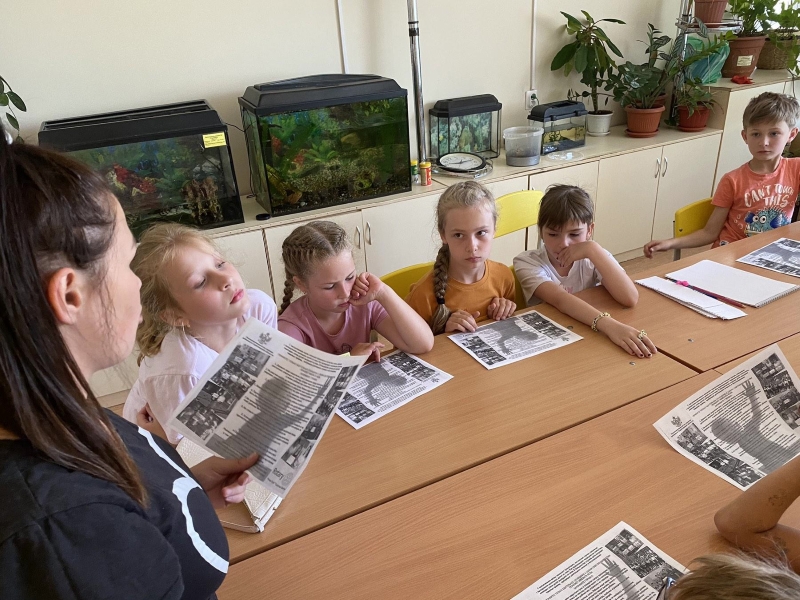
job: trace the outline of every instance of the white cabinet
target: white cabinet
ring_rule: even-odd
[[[639,250],[653,238],[671,237],[674,213],[678,208],[711,195],[715,162],[720,141],[719,135],[704,137],[599,160],[595,240],[615,255]]]
[[[366,264],[370,272],[381,277],[398,269],[416,264],[433,261],[441,244],[436,225],[436,208],[440,194],[434,194],[405,201],[370,207],[361,211],[366,244]]]
[[[214,240],[224,257],[236,266],[247,287],[261,290],[274,298],[274,292],[272,279],[270,273],[263,231],[259,230],[219,237]]]
[[[714,179],[714,173],[720,141],[720,136],[710,136],[665,146],[662,153],[662,166],[652,230],[652,239],[664,239],[673,237],[673,221],[676,210],[692,202],[710,197]]]
[[[598,188],[596,200],[596,228],[594,239],[612,254],[619,254],[642,246],[651,239],[652,226],[661,167],[662,148],[658,147],[601,160],[599,164],[598,181]]]

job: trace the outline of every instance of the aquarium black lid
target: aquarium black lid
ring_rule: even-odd
[[[496,111],[501,110],[502,105],[494,95],[488,94],[479,95],[449,99],[440,100],[436,102],[429,112],[432,117],[445,118]]]
[[[227,126],[204,99],[186,102],[42,122],[38,136],[39,144],[63,151],[73,151],[112,145],[206,133],[227,132]]]
[[[542,122],[551,121],[574,116],[581,116],[587,114],[585,106],[582,102],[576,102],[568,101],[559,101],[535,106],[531,111],[527,119]]]
[[[239,98],[239,105],[259,116],[285,112],[327,107],[343,104],[407,96],[407,91],[401,87],[392,79],[374,75],[350,74],[322,74],[253,85],[248,87],[243,96]]]

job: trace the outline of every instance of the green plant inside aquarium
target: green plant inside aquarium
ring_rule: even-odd
[[[106,179],[123,207],[131,230],[137,235],[156,221],[168,220],[201,227],[222,223],[226,218],[225,203],[230,198],[237,200],[232,176],[223,169],[220,151],[228,152],[226,147],[204,148],[199,135],[119,145],[69,152],[76,158],[98,170]]]
[[[250,153],[251,167],[254,173],[264,172],[258,166],[259,161],[264,165],[266,180],[253,182],[257,194],[269,189],[269,199],[274,214],[281,214],[317,206],[323,206],[394,193],[410,188],[409,149],[406,125],[407,107],[405,98],[393,98],[257,117],[245,114],[245,127],[257,127],[260,146]]]

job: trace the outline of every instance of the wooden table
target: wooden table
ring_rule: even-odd
[[[796,373],[800,373],[800,334],[797,334],[777,342],[788,361]],[[754,355],[759,351],[756,351],[733,361],[726,363],[715,368],[715,372],[726,373]]]
[[[727,548],[713,526],[713,513],[739,493],[736,488],[673,451],[651,424],[719,375],[712,370],[605,415],[233,566],[219,593],[220,599],[293,598],[443,598],[508,600],[623,519],[637,529],[655,545],[686,566],[696,556]],[[786,522],[800,522],[800,505],[787,512]]]
[[[424,359],[454,376],[450,381],[358,431],[335,417],[304,473],[260,535],[227,530],[232,563],[267,550],[542,439],[693,376],[695,372],[659,353],[650,360],[633,358],[600,334],[548,307],[540,307],[538,311],[565,326],[571,326],[584,340],[489,372],[445,336],[437,336],[434,349]]]
[[[714,368],[787,337],[800,332],[800,291],[760,308],[745,307],[746,317],[730,321],[707,318],[651,290],[638,286],[640,300],[634,308],[622,310],[604,288],[599,287],[576,294],[600,310],[607,310],[616,318],[637,328],[646,330],[660,351],[701,372]],[[782,237],[800,240],[800,222],[790,225],[721,247],[697,254],[667,265],[637,274],[636,280],[656,275],[663,277],[668,273],[707,259],[748,271],[770,278],[800,285],[800,279],[761,268],[734,262],[739,258]]]

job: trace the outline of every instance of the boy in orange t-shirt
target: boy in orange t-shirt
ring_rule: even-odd
[[[714,248],[761,232],[777,228],[790,222],[800,187],[800,158],[783,158],[782,154],[787,144],[793,140],[799,131],[796,126],[800,113],[800,105],[794,97],[766,91],[750,101],[744,112],[742,137],[753,157],[749,162],[723,176],[712,199],[714,209],[704,228],[683,237],[664,240],[653,240],[644,246],[644,254],[650,259],[655,252],[677,249],[699,247],[713,242]]]

